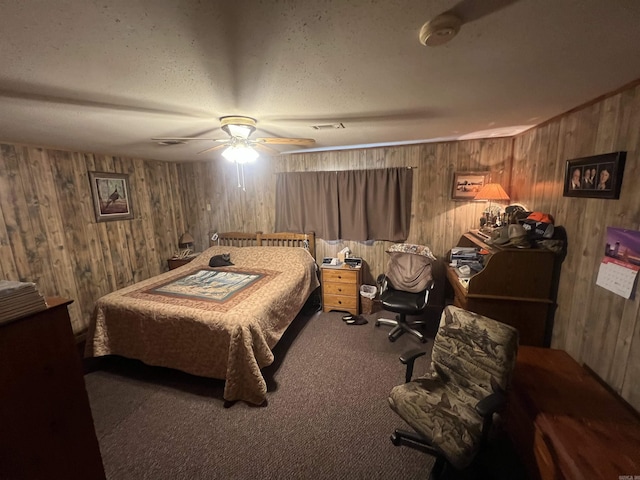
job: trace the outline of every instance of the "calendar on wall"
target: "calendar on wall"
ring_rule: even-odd
[[[596,284],[617,294],[627,299],[632,298],[640,269],[640,231],[608,227],[605,253],[599,268]]]

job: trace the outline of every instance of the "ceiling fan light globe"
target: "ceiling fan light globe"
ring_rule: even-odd
[[[239,137],[245,139],[247,139],[254,129],[251,127],[244,125],[227,125],[228,131],[229,134],[234,137]]]
[[[240,145],[231,145],[226,149],[222,152],[222,156],[226,159],[234,163],[240,164],[251,163],[255,161],[259,156],[258,152],[253,148]]]

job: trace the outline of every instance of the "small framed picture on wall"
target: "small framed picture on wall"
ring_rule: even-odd
[[[600,198],[607,199],[619,199],[626,157],[626,152],[621,151],[605,154],[568,160],[566,164],[563,196],[570,197]]]
[[[478,192],[488,181],[490,172],[486,171],[487,172],[455,172],[453,176],[451,195],[452,200],[464,200],[468,201],[473,200]]]
[[[130,195],[129,180],[128,174],[99,172],[89,172],[90,181],[92,194],[94,202],[94,208],[97,222],[102,222],[106,221],[132,219],[133,215]]]

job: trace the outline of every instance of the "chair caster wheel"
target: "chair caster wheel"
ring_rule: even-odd
[[[391,434],[390,437],[392,444],[396,446],[400,446],[401,444],[401,443],[395,432]]]
[[[396,341],[396,337],[390,336],[389,335],[389,340],[390,342],[394,342]]]
[[[427,343],[427,339],[426,338],[422,338],[421,341],[421,343]]]
[[[379,327],[380,325],[380,324],[377,320],[375,323],[375,327]]]

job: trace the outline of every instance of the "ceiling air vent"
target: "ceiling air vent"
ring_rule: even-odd
[[[345,127],[343,123],[335,123],[333,124],[312,125],[311,128],[315,129],[316,130],[339,129],[344,129]]]
[[[178,140],[163,140],[158,142],[158,145],[165,146],[170,146],[177,145],[186,144],[186,141]]]

